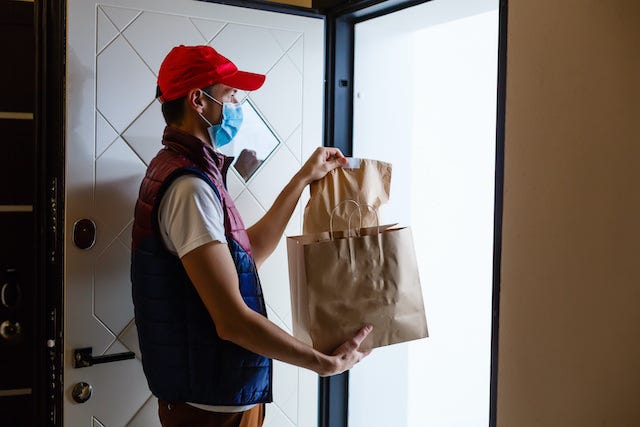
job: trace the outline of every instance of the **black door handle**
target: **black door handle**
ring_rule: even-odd
[[[89,348],[74,349],[74,367],[77,368],[89,367],[98,364],[107,363],[125,360],[134,359],[136,354],[133,352],[127,352],[101,356],[92,356],[92,347],[87,347]]]

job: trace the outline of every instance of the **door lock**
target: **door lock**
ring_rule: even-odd
[[[20,323],[9,320],[4,320],[0,325],[0,335],[3,339],[8,341],[12,343],[16,342],[20,337],[22,332]]]
[[[95,245],[96,239],[96,224],[91,220],[87,218],[76,221],[73,228],[73,239],[75,246],[81,249],[85,250],[89,249]]]
[[[73,388],[71,393],[74,401],[78,403],[83,403],[89,400],[92,394],[92,387],[89,383],[81,382],[76,384],[75,384]]]

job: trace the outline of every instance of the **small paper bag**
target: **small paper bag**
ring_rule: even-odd
[[[348,164],[343,167],[332,170],[323,178],[312,183],[310,187],[310,198],[304,210],[303,229],[303,234],[321,233],[329,230],[329,222],[333,211],[334,231],[346,230],[349,228],[348,221],[352,219],[353,205],[343,203],[343,201],[351,200],[361,205],[369,205],[374,211],[361,211],[361,216],[352,228],[365,227],[379,224],[372,213],[389,200],[392,167],[390,163],[370,159],[348,158]]]

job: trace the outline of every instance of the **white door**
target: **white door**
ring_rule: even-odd
[[[164,124],[155,94],[157,70],[165,54],[176,44],[210,44],[235,62],[239,68],[267,74],[267,81],[261,90],[243,96],[248,125],[243,140],[260,139],[267,147],[260,168],[246,180],[232,168],[229,174],[229,188],[248,227],[261,216],[313,148],[322,144],[322,122],[324,43],[323,20],[186,0],[114,0],[104,4],[86,0],[68,1],[65,252],[65,338],[64,417],[66,426],[157,426],[157,402],[148,389],[139,358],[130,287],[129,268],[132,215],[139,184],[149,161],[159,149]],[[317,423],[317,377],[310,372],[274,362],[274,403],[267,407],[266,427],[311,426]],[[292,331],[285,249],[282,244],[260,270],[270,318],[285,330]],[[134,351],[135,359],[78,368],[73,367],[73,349],[92,347],[94,356]],[[73,242],[73,224],[84,217],[95,222],[97,231],[95,244],[90,249],[79,249]],[[73,386],[82,382],[92,385],[92,396],[84,403],[76,403],[72,397]],[[297,208],[286,234],[298,234],[301,228],[301,209]]]

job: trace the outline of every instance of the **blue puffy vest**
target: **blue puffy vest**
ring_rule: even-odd
[[[256,267],[251,254],[250,243],[239,214],[226,188],[226,173],[232,160],[216,152],[207,144],[193,136],[171,127],[166,127],[162,141],[165,146],[151,162],[141,185],[134,218],[131,272],[133,302],[144,371],[151,391],[159,399],[178,402],[189,402],[212,405],[243,405],[272,402],[272,361],[219,337],[214,323],[186,273],[179,258],[165,248],[160,236],[157,220],[157,209],[162,196],[171,183],[179,176],[191,174],[205,180],[213,189],[222,203],[225,219],[225,232],[229,248],[238,273],[240,292],[246,304],[255,311],[266,316],[266,309]]]

